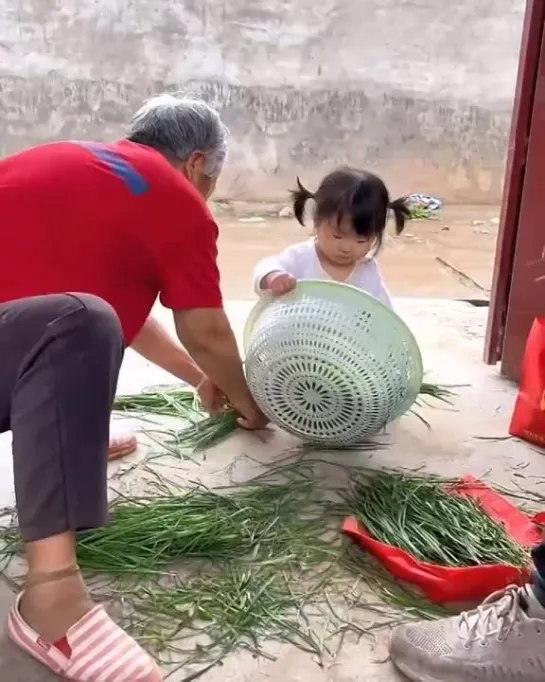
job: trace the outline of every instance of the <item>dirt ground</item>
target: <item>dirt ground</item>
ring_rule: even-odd
[[[439,211],[436,219],[410,222],[400,237],[387,237],[381,256],[381,262],[387,284],[394,296],[434,298],[488,299],[491,285],[494,256],[499,219],[499,206],[446,206]],[[278,252],[290,244],[306,239],[311,234],[311,228],[303,228],[292,218],[281,218],[277,216],[283,206],[236,204],[214,204],[213,209],[220,226],[220,264],[225,298],[242,300],[254,297],[251,282],[253,267],[260,259]]]

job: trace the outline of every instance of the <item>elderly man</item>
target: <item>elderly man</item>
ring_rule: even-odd
[[[15,485],[20,529],[25,542],[29,569],[25,588],[9,615],[9,633],[17,644],[56,673],[75,682],[155,682],[163,678],[151,659],[91,601],[76,563],[75,533],[107,524],[106,472],[110,414],[125,345],[130,345],[144,357],[197,387],[209,408],[226,399],[240,412],[242,425],[253,430],[266,424],[247,387],[235,339],[223,310],[216,259],[217,228],[205,202],[213,190],[225,156],[227,132],[216,113],[202,102],[162,95],[147,102],[134,116],[127,139],[113,144],[66,142],[44,145],[4,159],[0,163],[0,431],[12,430]],[[163,305],[172,310],[181,348],[149,315],[158,294]]]

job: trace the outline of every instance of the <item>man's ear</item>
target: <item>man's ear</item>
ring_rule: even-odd
[[[196,151],[189,156],[190,157],[186,160],[185,164],[190,172],[203,171],[203,168],[206,161],[205,156],[202,152]]]
[[[199,174],[200,165],[203,163],[204,155],[199,152],[193,152],[185,161],[181,162],[181,161],[176,164],[176,168],[188,179],[189,179],[192,183]]]

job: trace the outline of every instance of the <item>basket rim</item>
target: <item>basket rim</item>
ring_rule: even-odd
[[[381,313],[391,317],[393,323],[402,328],[410,339],[414,348],[415,355],[414,359],[418,363],[421,375],[424,376],[424,367],[420,347],[412,330],[398,313],[394,310],[363,290],[348,283],[314,279],[301,279],[294,290],[286,294],[274,297],[267,293],[262,294],[248,315],[243,332],[243,345],[244,355],[246,355],[254,326],[262,313],[272,301],[283,300],[287,302],[296,300],[304,294],[316,295],[324,290],[335,289],[344,291],[347,296],[360,299],[367,298],[367,307],[380,309]]]

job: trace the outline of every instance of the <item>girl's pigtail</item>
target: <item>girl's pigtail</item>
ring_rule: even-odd
[[[315,198],[314,194],[307,190],[302,184],[298,176],[297,179],[297,189],[290,192],[293,202],[293,208],[294,214],[299,223],[304,226],[304,222],[305,206],[308,199],[313,199]]]
[[[393,211],[396,227],[396,235],[400,235],[404,229],[406,221],[411,218],[411,212],[409,206],[407,197],[401,197],[396,199],[389,204],[389,209]]]

